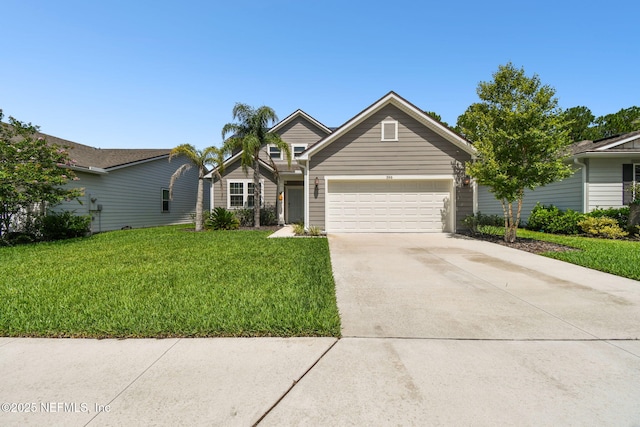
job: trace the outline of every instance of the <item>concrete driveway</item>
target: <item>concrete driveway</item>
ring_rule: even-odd
[[[640,283],[490,243],[441,234],[341,234],[328,237],[343,328],[343,337],[265,418],[266,425],[294,424],[362,425],[640,425]]]

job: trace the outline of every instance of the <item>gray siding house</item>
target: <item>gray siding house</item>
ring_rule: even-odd
[[[461,219],[473,212],[474,190],[464,178],[464,162],[471,160],[475,152],[469,142],[394,92],[390,92],[338,128],[332,130],[299,109],[271,128],[290,144],[294,159],[290,168],[276,147],[263,147],[266,161],[262,163],[264,203],[275,203],[281,223],[303,222],[305,227],[316,226],[328,232],[455,232],[461,225]],[[212,195],[213,205],[233,209],[251,204],[249,187],[251,179],[241,171],[239,164],[240,153],[226,160],[221,183],[213,177]]]
[[[537,201],[545,205],[552,204],[564,210],[569,209],[585,213],[600,208],[618,208],[628,204],[631,196],[628,189],[635,182],[640,182],[640,131],[628,133],[594,141],[586,140],[572,144],[570,160],[576,170],[568,179],[532,190],[527,190],[524,197],[522,213],[522,218],[525,223]],[[480,186],[478,190],[478,210],[484,214],[503,214],[499,203],[486,187]]]
[[[171,176],[179,166],[189,161],[182,157],[175,158],[168,162],[170,149],[100,149],[46,135],[41,135],[49,142],[68,147],[73,164],[66,166],[74,171],[79,179],[66,184],[70,187],[84,188],[84,194],[79,201],[74,200],[63,203],[54,207],[55,211],[66,210],[73,211],[78,215],[91,215],[91,229],[93,233],[120,229],[124,227],[138,228],[174,224],[187,224],[193,221],[191,216],[195,211],[198,175],[197,167],[193,167],[174,183],[173,198],[169,198],[169,182]],[[204,208],[209,209],[209,181],[205,180]]]

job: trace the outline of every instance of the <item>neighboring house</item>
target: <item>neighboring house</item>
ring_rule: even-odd
[[[263,204],[276,206],[281,224],[303,222],[305,227],[316,226],[328,232],[452,232],[461,227],[461,220],[473,212],[474,191],[464,176],[464,163],[472,158],[475,152],[469,142],[394,92],[390,92],[338,128],[331,129],[299,109],[270,129],[291,145],[292,165],[288,167],[283,153],[275,147],[264,147],[261,165]],[[240,152],[226,160],[221,184],[212,174],[212,205],[233,209],[253,206],[252,171],[245,175],[240,165]]]
[[[571,152],[570,160],[575,168],[574,174],[565,180],[547,185],[525,193],[522,211],[522,218],[525,223],[537,201],[544,205],[552,204],[563,210],[569,209],[585,213],[600,208],[618,208],[628,204],[632,195],[627,189],[635,182],[640,182],[640,130],[594,141],[588,140],[577,142],[570,146]],[[486,187],[480,186],[478,190],[478,210],[484,214],[497,214],[502,216],[502,210],[499,203]]]
[[[186,161],[182,156],[168,161],[170,149],[100,149],[46,135],[41,135],[49,142],[69,147],[69,157],[75,162],[67,167],[74,171],[79,180],[66,184],[70,187],[84,188],[84,193],[79,202],[75,200],[65,202],[54,207],[55,211],[66,210],[73,211],[78,215],[92,215],[91,230],[93,233],[130,227],[135,228],[188,223],[192,222],[191,216],[195,211],[198,175],[198,169],[194,166],[174,183],[173,198],[169,199],[169,183],[171,175]],[[209,207],[208,188],[205,188],[205,210]]]

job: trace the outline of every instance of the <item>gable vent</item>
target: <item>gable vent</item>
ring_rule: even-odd
[[[398,141],[398,121],[383,121],[381,124],[381,141]]]

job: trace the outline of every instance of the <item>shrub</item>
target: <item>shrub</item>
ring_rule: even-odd
[[[25,244],[32,243],[37,241],[37,236],[33,234],[28,232],[12,232],[4,233],[0,241],[0,246],[12,246],[18,244]]]
[[[538,202],[532,211],[527,224],[527,228],[531,230],[557,234],[580,234],[580,228],[577,224],[585,218],[585,214],[574,211],[570,209],[563,211],[553,205],[544,206]]]
[[[205,221],[205,225],[215,230],[235,230],[239,228],[240,223],[233,212],[229,211],[222,207],[217,207],[209,214],[209,218]]]
[[[627,229],[626,229],[629,234],[635,238],[640,238],[640,225],[631,225],[633,226],[628,226]]]
[[[293,231],[296,236],[304,235],[305,233],[305,231],[304,224],[300,223],[293,225]]]
[[[244,227],[252,227],[254,223],[254,213],[253,209],[248,209],[239,209],[234,211],[234,213],[239,222],[239,226]]]
[[[320,227],[316,226],[310,226],[308,231],[309,235],[314,236],[316,237],[321,235],[321,231]]]
[[[266,205],[260,209],[260,222],[261,226],[272,226],[278,224],[278,218],[276,209],[276,205]]]
[[[59,213],[52,212],[44,216],[39,217],[36,221],[36,227],[40,235],[42,240],[49,241],[65,239],[84,236],[90,231],[91,217],[87,215],[83,216],[74,215],[71,211],[64,211]]]
[[[560,214],[560,210],[553,205],[542,205],[538,202],[532,211],[529,217],[526,228],[535,231],[547,231],[549,227],[553,220],[557,218]]]
[[[590,235],[600,237],[604,237],[612,239],[625,237],[629,234],[620,227],[615,219],[606,217],[587,217],[580,222],[579,225],[584,232]]]
[[[278,222],[276,209],[275,205],[266,205],[260,209],[260,222],[261,226],[268,226],[277,225]],[[240,226],[245,227],[254,227],[254,209],[252,208],[250,209],[241,209],[234,211],[236,216],[239,221]]]
[[[630,209],[627,205],[626,207],[619,208],[597,209],[587,214],[587,216],[596,218],[603,217],[613,218],[613,219],[617,220],[619,226],[624,229],[628,223]]]
[[[495,227],[504,227],[504,218],[498,215],[485,215],[478,211],[476,214],[469,215],[463,219],[463,223],[470,229],[472,233],[483,233],[484,226]]]

